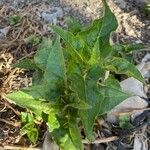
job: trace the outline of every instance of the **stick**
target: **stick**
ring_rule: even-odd
[[[39,148],[29,148],[25,147],[13,146],[4,146],[4,150],[42,150]]]
[[[103,138],[96,140],[90,144],[96,144],[105,143],[117,140],[120,138],[116,136],[111,136],[113,137]],[[88,144],[90,143],[86,140],[82,140],[82,143],[84,144]]]

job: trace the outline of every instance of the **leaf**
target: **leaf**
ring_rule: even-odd
[[[8,93],[6,97],[14,102],[18,105],[24,108],[28,108],[29,109],[39,116],[42,116],[43,111],[44,113],[48,113],[49,112],[52,105],[49,103],[35,99],[30,95],[22,91],[16,91],[18,92],[14,92],[9,94]]]
[[[83,146],[82,142],[81,135],[77,122],[76,118],[72,116],[70,116],[69,121],[69,131],[72,141],[76,148],[76,150],[83,150]]]
[[[57,33],[70,47],[70,48],[66,50],[72,50],[72,53],[74,53],[74,57],[78,58],[81,62],[85,62],[84,61],[80,53],[80,49],[81,51],[84,47],[84,43],[80,37],[78,37],[74,36],[71,32],[64,30],[57,26],[51,26],[51,27],[55,33]]]
[[[102,95],[98,92],[97,85],[95,81],[89,80],[86,81],[82,76],[75,74],[73,74],[71,79],[72,83],[71,84],[71,90],[72,90],[76,93],[77,93],[79,98],[84,101],[91,106],[92,106],[92,109],[83,110],[79,110],[79,115],[81,119],[85,129],[85,133],[87,137],[90,141],[93,141],[94,139],[92,129],[93,131],[93,125],[95,121],[95,119],[99,113],[100,110],[99,110],[102,98]]]
[[[94,48],[93,47],[96,42],[99,35],[100,30],[102,23],[101,19],[96,19],[98,20],[94,20],[93,22],[90,26],[83,28],[81,32],[78,33],[79,36],[82,37],[82,38],[85,42],[90,48]]]
[[[17,63],[12,65],[12,67],[20,68],[30,70],[35,70],[37,67],[32,59],[30,59],[26,58],[26,59],[21,60]]]
[[[107,3],[106,4],[106,0],[101,0],[103,1],[104,9],[104,15],[102,19],[102,26],[100,32],[100,38],[103,39],[105,37],[109,38],[107,37],[109,37],[111,32],[116,30],[118,25],[115,15],[112,13]]]
[[[110,57],[112,52],[112,48],[109,43],[110,36],[111,32],[116,30],[118,25],[115,15],[112,13],[109,7],[106,2],[106,0],[101,0],[103,1],[104,9],[104,16],[102,18],[102,24],[99,35],[100,39],[99,37],[100,42],[99,40],[100,49],[99,47],[101,54],[101,61],[104,61],[105,59]]]
[[[126,115],[122,115],[122,113],[119,117],[119,127],[123,129],[130,129],[134,127],[130,122],[130,116]]]
[[[133,43],[125,45],[124,46],[125,52],[127,53],[128,51],[128,53],[132,51],[137,51],[142,49],[145,48],[144,44],[140,43]]]
[[[26,42],[24,43],[31,44],[34,46],[39,44],[41,39],[40,38],[40,37],[33,35],[31,35],[23,40]]]
[[[65,20],[66,23],[68,27],[68,30],[74,34],[78,33],[80,31],[81,27],[80,23],[74,18],[71,17],[67,17]]]
[[[67,80],[66,75],[65,61],[64,58],[62,49],[60,44],[60,40],[61,39],[57,38],[53,46],[51,47],[51,51],[48,58],[46,67],[44,75],[44,84],[48,86],[47,87],[51,96],[49,99],[53,99],[57,97],[61,94],[62,88],[65,88]]]
[[[79,97],[75,94],[70,94],[70,99],[68,100],[72,102],[68,104],[64,107],[72,107],[78,109],[89,109],[92,107],[84,101],[79,99]]]
[[[32,79],[32,84],[33,86],[36,85],[44,83],[43,82],[43,76],[44,72],[42,70],[38,69],[37,68],[33,74]]]
[[[117,86],[113,87],[115,86],[107,85],[108,86],[103,85],[105,86],[101,86],[99,87],[99,91],[103,96],[104,98],[99,109],[100,109],[99,115],[101,115],[108,112],[109,111],[124,100],[130,97],[132,95],[127,94],[123,92],[122,91],[119,86],[117,89]]]
[[[8,16],[6,19],[8,23],[12,26],[13,26],[19,23],[20,21],[21,23],[22,17],[17,15],[11,15],[13,16]]]
[[[105,69],[107,69],[114,72],[118,74],[124,74],[128,76],[133,77],[138,80],[142,82],[143,83],[145,83],[144,79],[141,74],[136,67],[125,59],[121,58],[114,57],[114,58],[107,63],[105,67],[107,68]]]
[[[61,149],[66,150],[76,150],[76,149],[70,137],[69,130],[68,130],[69,128],[67,122],[69,121],[63,116],[59,116],[57,111],[53,110],[55,109],[51,110],[50,115],[49,115],[47,124],[49,128],[49,131],[52,136],[52,137],[54,140],[58,145]]]
[[[99,44],[99,38],[97,38],[96,42],[93,48],[90,60],[87,62],[91,65],[94,65],[99,63],[100,59],[100,51],[99,47],[100,49]]]
[[[31,140],[31,142],[35,144],[37,142],[39,133],[38,132],[37,128],[32,128],[31,130],[27,132],[27,135],[30,140]]]
[[[43,40],[38,49],[34,57],[35,64],[42,70],[45,71],[46,66],[47,62],[47,60],[51,51],[52,47],[51,49],[52,45],[52,43],[51,39],[45,39],[47,38],[43,39]]]
[[[21,112],[21,122],[24,123],[34,123],[34,119],[33,114],[26,112]]]

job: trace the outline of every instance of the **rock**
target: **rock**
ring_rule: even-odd
[[[115,0],[115,1],[119,6],[120,8],[125,9],[127,4],[126,4],[125,0]]]
[[[148,107],[148,103],[143,99],[138,96],[133,96],[129,98],[124,101],[111,110],[107,115],[107,119],[106,120],[111,123],[117,123],[118,121],[119,113],[132,112],[130,111],[134,110],[136,111],[133,111],[132,114],[134,114],[135,117],[137,112],[136,110],[137,110],[138,109],[143,109]]]
[[[59,148],[53,141],[49,132],[47,131],[46,130],[44,141],[42,148],[42,150],[59,150]]]
[[[147,98],[147,96],[144,90],[143,84],[139,81],[134,78],[130,77],[132,78],[129,78],[125,80],[124,80],[121,82],[120,83],[121,86],[123,91],[126,93],[128,93],[133,94],[133,95],[142,97]]]
[[[145,79],[149,79],[150,77],[150,54],[149,53],[146,55],[145,56],[142,60],[142,61],[138,66],[137,64],[137,68],[141,73]]]
[[[0,30],[0,38],[2,38],[6,36],[9,31],[10,27],[9,26],[1,29]]]
[[[57,23],[57,19],[63,17],[63,11],[61,7],[52,7],[54,8],[50,8],[39,13],[39,15],[44,21],[48,23],[56,25],[55,24]]]

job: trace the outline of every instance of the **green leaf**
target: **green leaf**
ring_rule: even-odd
[[[21,112],[21,122],[24,123],[34,123],[34,119],[33,114],[26,112]]]
[[[80,31],[81,27],[80,23],[74,18],[71,17],[67,17],[65,20],[66,23],[68,27],[68,30],[74,34],[78,33]]]
[[[11,15],[13,16],[8,16],[6,19],[11,26],[13,26],[19,23],[20,21],[21,23],[22,17],[17,15]]]
[[[72,53],[74,53],[74,57],[77,58],[82,62],[84,62],[84,61],[80,53],[80,52],[84,47],[84,43],[80,37],[74,36],[71,32],[64,30],[57,26],[51,26],[51,27],[54,31],[56,33],[59,35],[60,35],[60,36],[70,47],[70,48],[66,50],[72,50]]]
[[[30,59],[26,58],[26,59],[21,60],[17,63],[10,66],[24,69],[31,70],[35,70],[37,67],[32,59]]]
[[[49,103],[35,99],[30,95],[22,91],[16,91],[18,92],[14,92],[7,95],[6,97],[14,102],[18,105],[24,108],[27,108],[34,112],[36,114],[40,116],[42,116],[43,111],[44,113],[48,113],[49,112],[52,105]]]
[[[99,47],[100,49],[99,42],[99,38],[97,38],[96,42],[93,48],[90,60],[88,62],[90,65],[94,65],[99,63],[100,59],[100,51]]]
[[[132,44],[128,44],[124,45],[124,47],[126,54],[128,51],[128,53],[132,51],[137,51],[142,49],[145,48],[144,44],[140,43],[130,43]]]
[[[105,86],[104,84],[104,86],[100,86],[99,88],[99,92],[103,95],[104,98],[99,109],[100,110],[99,115],[101,115],[108,112],[109,111],[124,100],[130,97],[132,95],[127,94],[123,92],[122,91],[119,86],[117,89],[117,86],[113,86],[109,85]]]
[[[38,132],[37,128],[32,128],[31,130],[27,132],[27,135],[30,140],[31,140],[31,142],[35,144],[37,142],[39,133]]]
[[[126,114],[121,114],[119,117],[119,124],[120,128],[125,129],[130,129],[134,127],[130,122],[130,116],[129,116]]]
[[[68,120],[63,116],[58,115],[58,113],[55,109],[51,110],[50,115],[49,115],[47,124],[49,128],[49,131],[52,136],[52,137],[54,140],[58,145],[61,149],[66,150],[76,150],[76,149],[73,143],[72,144],[72,139],[70,137],[68,124]]]
[[[104,15],[102,19],[102,26],[100,32],[100,38],[103,39],[105,37],[107,37],[108,40],[109,37],[111,32],[116,30],[118,25],[115,15],[112,13],[107,3],[106,4],[106,0],[101,0],[103,1],[104,9]]]
[[[92,129],[93,129],[93,125],[95,121],[96,116],[98,115],[100,110],[99,110],[102,98],[102,96],[98,91],[96,81],[88,80],[86,81],[82,76],[75,74],[73,74],[71,80],[71,90],[72,90],[76,93],[77,93],[79,98],[84,101],[91,106],[92,106],[92,109],[83,110],[79,110],[79,115],[81,119],[84,126],[86,135],[87,137],[90,141],[94,140]]]
[[[43,74],[44,74],[42,70],[38,69],[37,68],[33,74],[32,79],[32,84],[33,86],[36,85],[44,83],[43,82]]]
[[[45,39],[47,38],[43,39],[43,40],[38,49],[34,57],[35,64],[42,70],[45,71],[46,66],[47,62],[47,60],[51,51],[52,47],[51,49],[52,45],[52,43],[51,39]]]
[[[44,75],[44,84],[48,86],[47,87],[51,96],[50,99],[56,98],[57,97],[61,94],[62,88],[65,88],[67,80],[66,76],[66,72],[65,63],[63,52],[60,44],[60,40],[61,39],[57,38],[54,44],[51,48],[51,51],[48,58],[46,67]]]
[[[92,107],[84,101],[79,99],[79,97],[75,94],[70,94],[70,98],[69,101],[72,102],[68,104],[64,107],[72,107],[78,109],[89,109]]]
[[[76,150],[83,150],[83,146],[82,142],[81,135],[77,122],[76,118],[72,116],[70,116],[69,121],[69,131],[72,141],[76,148]]]
[[[34,35],[30,35],[30,36],[24,39],[25,43],[34,45],[38,45],[39,44],[41,39],[40,38],[40,37]]]
[[[100,48],[101,56],[101,61],[105,60],[105,59],[110,57],[112,52],[112,48],[109,43],[109,40],[111,32],[116,30],[118,25],[115,15],[112,13],[109,7],[106,2],[106,0],[103,0],[104,10],[104,16],[102,18],[102,24],[99,35],[100,39],[99,43],[100,47],[99,50]]]
[[[105,67],[106,67],[106,69],[114,72],[118,74],[124,74],[128,76],[133,77],[138,80],[142,82],[143,83],[145,83],[144,79],[141,74],[136,67],[125,59],[121,58],[114,57],[114,58],[107,63]]]
[[[79,36],[82,37],[82,38],[87,45],[91,48],[93,48],[93,47],[96,42],[99,35],[100,29],[102,24],[102,20],[100,19],[96,19],[98,20],[94,20],[92,24],[90,26],[83,28],[81,32],[78,33]]]

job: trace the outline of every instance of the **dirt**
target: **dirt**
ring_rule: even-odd
[[[20,126],[19,111],[25,111],[17,107],[13,104],[8,103],[3,97],[2,95],[29,85],[32,83],[32,73],[19,69],[13,69],[10,65],[18,60],[28,57],[32,57],[38,46],[31,47],[31,45],[25,43],[24,39],[33,34],[40,37],[43,36],[51,36],[51,32],[48,28],[48,23],[42,19],[39,14],[46,11],[50,8],[59,8],[63,11],[61,15],[56,17],[49,23],[55,24],[55,20],[58,25],[64,26],[64,18],[67,16],[73,16],[79,20],[83,24],[87,24],[94,19],[99,17],[102,13],[102,3],[98,0],[75,0],[73,1],[67,0],[16,0],[0,0],[0,29],[7,27],[9,27],[9,30],[7,34],[0,38],[0,103],[0,146],[12,145],[16,145],[31,146],[31,143],[25,138],[21,136],[19,132],[21,125]],[[147,45],[150,45],[150,15],[141,10],[141,2],[139,5],[139,1],[130,0],[130,1],[123,0],[124,3],[118,3],[118,0],[109,0],[109,4],[112,10],[115,14],[117,18],[119,26],[116,32],[112,34],[112,43],[129,43],[134,42],[139,43],[141,42]],[[24,16],[21,22],[14,27],[10,26],[5,18],[13,14],[17,15]],[[143,56],[143,52],[137,54],[138,63]],[[38,144],[40,145],[43,138],[42,134],[40,138]],[[146,50],[144,54],[148,53]]]

